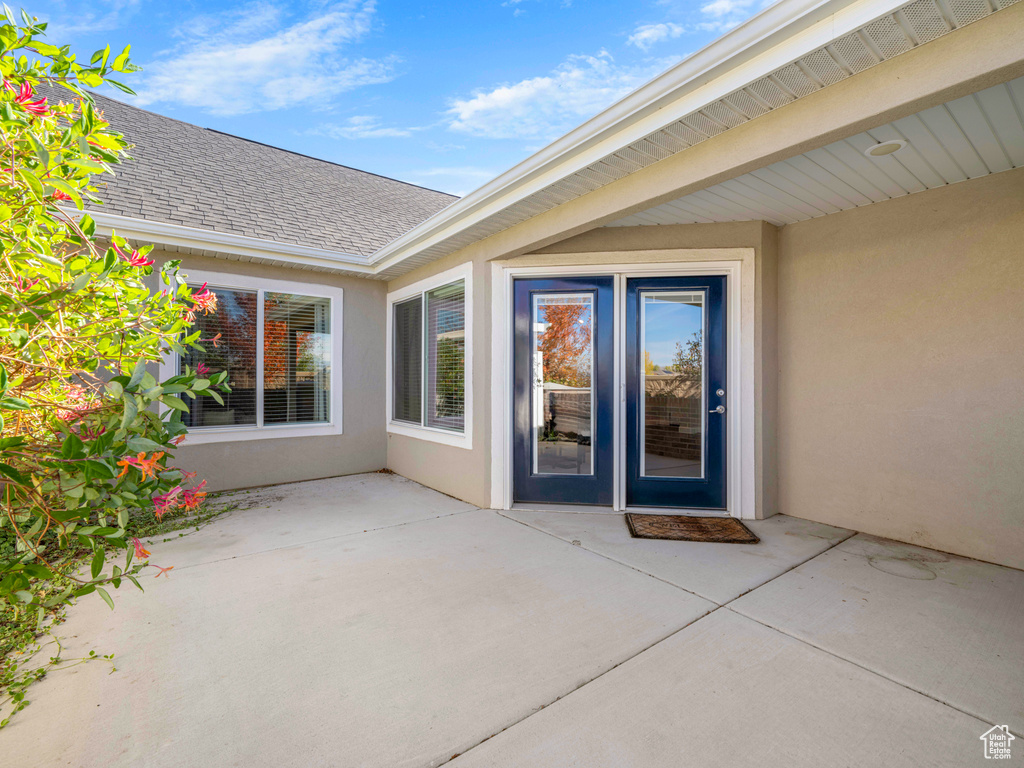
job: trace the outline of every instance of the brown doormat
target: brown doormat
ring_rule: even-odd
[[[741,522],[734,518],[628,513],[625,516],[632,537],[640,538],[725,543],[758,543],[759,539]]]

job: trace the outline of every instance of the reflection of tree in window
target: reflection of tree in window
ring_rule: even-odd
[[[590,386],[591,371],[590,358],[591,334],[589,305],[567,303],[540,307],[538,320],[546,324],[546,328],[538,340],[543,362],[543,376],[545,381],[572,387],[586,388]]]
[[[329,420],[329,373],[330,369],[329,340],[329,300],[298,295],[267,292],[264,296],[264,423],[285,423],[323,422]]]
[[[672,368],[675,371],[693,378],[702,378],[702,335],[699,331],[693,333],[691,338],[685,342],[685,348],[683,343],[677,341]]]
[[[465,288],[463,280],[437,288],[427,293],[427,361],[426,422],[428,426],[461,431],[464,427],[465,367]]]
[[[211,398],[199,398],[187,401],[191,412],[183,415],[183,422],[190,427],[252,425],[256,424],[256,338],[257,294],[253,292],[211,287],[218,297],[217,311],[208,315],[197,315],[194,330],[200,330],[204,352],[192,347],[181,363],[195,369],[201,362],[213,373],[228,371],[228,383],[232,391],[223,396],[224,404],[220,405]],[[219,334],[220,340],[210,341]]]

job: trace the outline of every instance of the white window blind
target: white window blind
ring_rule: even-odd
[[[202,363],[211,374],[227,370],[231,392],[222,395],[224,404],[220,405],[212,397],[202,397],[187,401],[190,412],[182,414],[182,421],[188,428],[257,425],[257,292],[213,287],[209,289],[217,295],[217,310],[210,314],[197,314],[193,331],[199,330],[205,352],[192,347],[181,362],[194,370]]]
[[[330,300],[293,294],[266,292],[264,296],[263,349],[263,411],[265,424],[285,424],[325,422],[330,421]]]
[[[459,281],[427,292],[426,368],[428,373],[426,392],[426,422],[428,426],[459,431],[464,430],[465,369],[465,290],[463,281]]]
[[[413,299],[395,304],[393,310],[393,418],[398,421],[420,424],[422,417],[422,297],[418,296]]]
[[[465,280],[459,280],[393,304],[392,327],[392,420],[447,431],[465,432],[466,373],[465,368],[466,353]]]

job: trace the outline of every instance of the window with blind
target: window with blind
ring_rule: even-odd
[[[222,395],[223,406],[208,396],[186,401],[190,412],[182,414],[183,423],[189,428],[257,425],[257,316],[258,292],[220,288],[212,289],[217,297],[217,310],[209,315],[197,314],[192,331],[199,331],[205,351],[201,352],[193,347],[180,363],[194,369],[203,364],[211,374],[228,370],[227,382],[232,391]]]
[[[465,431],[466,334],[465,281],[459,280],[395,303],[392,310],[393,372],[392,391],[393,421],[460,433]]]
[[[263,419],[265,424],[285,424],[330,421],[330,299],[266,292],[264,296],[263,346]]]
[[[182,419],[189,428],[216,427],[255,427],[330,423],[333,418],[331,376],[332,354],[331,299],[291,293],[223,288],[209,285],[217,297],[217,309],[209,315],[197,314],[195,330],[200,330],[204,352],[193,348],[180,361],[180,365],[195,368],[202,364],[211,374],[227,369],[231,392],[223,396],[224,405],[219,405],[211,397],[188,400],[189,411]]]

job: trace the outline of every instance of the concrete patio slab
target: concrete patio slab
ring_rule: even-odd
[[[847,659],[991,723],[1008,725],[1019,736],[1024,736],[1024,572],[861,534],[733,603],[734,610]]]
[[[991,726],[723,608],[450,763],[451,768],[547,768],[651,768],[765,766],[791,768],[833,766],[957,766],[984,765],[980,735]]]
[[[437,765],[542,708],[705,614],[714,604],[488,511],[475,511],[347,536],[336,535],[345,525],[328,524],[326,510],[313,512],[333,538],[226,559],[218,556],[217,541],[225,551],[244,552],[247,532],[256,548],[285,538],[279,531],[297,529],[298,520],[253,510],[230,520],[238,539],[220,538],[217,524],[175,544],[175,557],[186,560],[192,546],[212,561],[173,571],[170,579],[143,577],[148,594],[120,589],[113,614],[98,600],[82,600],[64,625],[69,657],[94,649],[117,654],[117,674],[96,663],[50,675],[32,690],[33,704],[3,731],[3,763],[22,766],[129,766],[136,768],[195,766],[417,766]],[[352,496],[335,496],[339,516],[349,515]],[[157,547],[152,558],[164,565],[165,552]],[[415,510],[418,490],[405,503]]]
[[[723,544],[635,539],[631,537],[622,515],[513,510],[501,513],[523,523],[635,568],[720,604],[725,603],[817,555],[854,534],[844,529],[782,515],[759,521],[744,521],[761,540],[757,545]]]
[[[160,547],[161,556],[178,569],[189,566],[284,547],[468,511],[475,507],[394,474],[371,473],[253,489],[220,496],[216,502],[237,506],[239,510],[226,513],[205,529],[202,537],[178,538],[176,533],[167,541],[153,540],[154,545]]]

